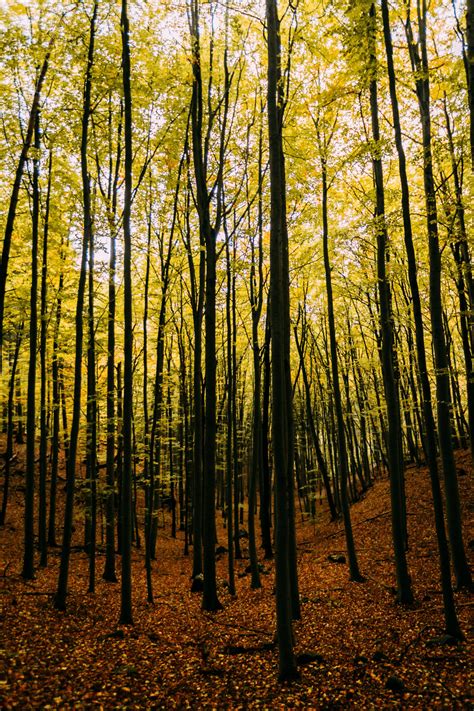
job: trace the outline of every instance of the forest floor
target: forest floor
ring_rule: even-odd
[[[442,644],[443,626],[442,602],[429,482],[426,468],[409,467],[406,480],[410,548],[408,558],[416,601],[408,609],[395,604],[388,480],[380,480],[351,511],[360,565],[367,582],[350,583],[346,565],[329,562],[329,554],[345,554],[342,522],[329,523],[325,511],[316,522],[298,522],[299,579],[303,618],[295,624],[296,653],[300,656],[301,680],[286,685],[277,682],[278,654],[273,644],[275,624],[272,561],[263,561],[262,589],[251,591],[246,559],[236,562],[237,594],[233,599],[226,588],[227,557],[223,554],[217,562],[219,595],[224,609],[214,614],[200,611],[200,595],[190,592],[191,559],[183,556],[183,532],[171,539],[169,522],[160,531],[153,577],[155,605],[147,604],[143,552],[134,550],[133,571],[134,626],[119,627],[120,586],[102,581],[103,555],[99,557],[96,594],[87,594],[88,562],[85,553],[74,549],[71,560],[67,613],[58,613],[51,605],[57,581],[59,550],[51,552],[48,568],[38,570],[35,580],[27,583],[20,578],[22,558],[23,479],[15,475],[5,528],[1,530],[0,595],[0,640],[3,648],[0,659],[0,707],[6,709],[79,709],[206,708],[227,709],[268,708],[362,709],[381,708],[426,709],[460,709],[470,707],[473,671],[472,642],[474,601],[466,592],[456,593],[457,609],[466,641],[455,645]],[[470,460],[467,452],[458,455],[466,542],[472,555],[474,506]],[[219,543],[226,545],[226,537],[219,520]]]

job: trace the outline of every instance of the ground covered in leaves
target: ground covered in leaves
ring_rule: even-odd
[[[51,605],[56,586],[60,552],[54,550],[47,569],[38,570],[35,581],[27,583],[20,578],[22,554],[22,476],[14,477],[12,498],[1,540],[1,604],[0,635],[3,646],[0,661],[0,706],[5,709],[54,708],[231,708],[315,708],[319,709],[374,708],[467,708],[473,699],[469,692],[472,675],[472,597],[461,591],[455,596],[466,641],[456,645],[443,644],[443,618],[430,492],[426,469],[411,467],[407,471],[408,520],[410,548],[408,557],[416,601],[408,610],[395,604],[388,482],[381,479],[352,510],[354,532],[365,583],[349,583],[346,565],[328,561],[328,555],[344,554],[344,536],[341,522],[329,523],[324,512],[316,522],[298,522],[299,566],[302,619],[294,625],[296,648],[302,679],[289,685],[277,683],[278,655],[273,643],[275,623],[272,563],[263,560],[262,589],[251,591],[247,560],[237,561],[237,595],[233,599],[226,588],[227,556],[218,557],[219,594],[224,609],[216,614],[205,613],[200,610],[200,595],[190,593],[191,560],[183,556],[182,532],[173,541],[168,523],[160,532],[154,572],[155,605],[148,605],[142,551],[134,551],[134,627],[118,627],[120,587],[100,580],[104,558],[99,556],[97,592],[87,594],[88,560],[80,549],[72,553],[67,613],[58,613]],[[473,520],[472,474],[467,452],[458,458],[466,540],[472,554]],[[226,545],[225,531],[219,530],[220,543]]]

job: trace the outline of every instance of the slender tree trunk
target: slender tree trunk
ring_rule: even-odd
[[[39,165],[40,137],[39,112],[36,112],[34,145],[36,152],[33,162],[33,197],[32,220],[32,247],[31,270],[30,306],[29,361],[27,401],[27,426],[26,459],[25,521],[24,532],[24,553],[22,577],[28,580],[34,578],[34,499],[35,479],[36,399],[36,358],[38,327],[37,310],[38,272],[38,251],[40,208]]]
[[[426,40],[426,0],[418,0],[419,48],[413,37],[410,16],[407,17],[406,28],[412,66],[415,73],[415,82],[421,120],[424,163],[423,173],[426,207],[429,256],[430,287],[429,294],[432,336],[436,375],[436,387],[439,440],[444,477],[448,531],[454,568],[458,587],[472,588],[472,580],[463,541],[461,514],[457,476],[452,444],[452,433],[450,413],[451,399],[446,345],[442,317],[441,274],[441,258],[438,229],[437,204],[432,159],[429,73]]]
[[[149,459],[150,463],[150,482],[148,496],[148,533],[147,538],[149,549],[150,565],[156,554],[156,543],[158,528],[158,515],[160,474],[162,463],[161,430],[162,424],[163,388],[163,377],[165,342],[165,335],[167,287],[167,277],[164,277],[159,317],[156,352],[156,359],[155,380],[153,413],[150,437]],[[162,279],[163,277],[163,264],[162,266]]]
[[[5,293],[10,251],[19,196],[24,169],[33,138],[39,107],[41,92],[48,68],[52,44],[52,40],[44,59],[36,82],[34,95],[30,111],[26,133],[15,175],[9,206],[5,228],[0,265],[0,373],[2,368],[3,325],[4,319]]]
[[[122,503],[123,499],[122,495],[123,477],[123,403],[122,364],[120,361],[116,367],[116,378],[117,382],[116,389],[117,419],[117,449],[116,472],[117,489],[116,505],[117,515],[116,519],[117,523],[117,551],[121,556],[122,550],[123,528]]]
[[[10,465],[13,454],[14,405],[15,379],[23,333],[23,321],[17,332],[13,359],[11,364],[7,411],[7,438],[5,455],[4,478],[2,505],[0,513],[0,526],[5,525],[9,491],[10,471]]]
[[[289,488],[290,468],[293,464],[292,417],[291,411],[292,403],[288,400],[291,384],[288,355],[289,351],[289,314],[288,307],[289,277],[285,255],[287,247],[284,159],[282,147],[282,97],[280,29],[276,0],[266,0],[267,39],[268,43],[268,105],[271,209],[270,256],[271,284],[270,311],[272,335],[272,435],[274,456],[275,484],[276,570],[276,598],[277,634],[279,649],[279,681],[290,680],[298,677],[293,647],[291,590],[290,573]]]
[[[15,442],[20,445],[24,444],[24,429],[23,412],[22,393],[20,372],[17,377],[15,393],[16,405],[16,421],[17,419],[16,429]]]
[[[95,593],[96,547],[97,507],[97,404],[96,381],[95,327],[94,316],[94,234],[92,228],[89,235],[89,273],[88,296],[88,338],[87,361],[87,478],[89,490],[89,498],[90,536],[88,542],[89,568],[89,585],[88,592]]]
[[[258,331],[263,295],[261,287],[257,293],[253,247],[252,242],[252,261],[250,279],[250,285],[252,316],[252,346],[254,382],[253,387],[253,412],[252,435],[252,456],[249,477],[248,511],[249,535],[249,550],[252,580],[251,587],[255,589],[261,587],[258,565],[258,559],[255,540],[255,520],[256,490],[257,484],[262,468],[261,425],[261,383],[260,350]]]
[[[57,481],[59,465],[60,433],[60,410],[61,406],[60,393],[59,345],[59,338],[62,310],[62,296],[64,280],[64,254],[63,243],[61,240],[60,253],[60,269],[58,290],[56,308],[56,315],[53,342],[52,367],[53,429],[51,451],[51,470],[50,501],[48,527],[48,544],[51,546],[56,546],[56,515]]]
[[[338,462],[340,469],[341,505],[344,523],[350,575],[351,580],[359,582],[364,580],[359,569],[352,529],[347,490],[347,485],[349,469],[348,464],[341,393],[340,388],[337,349],[331,269],[329,257],[329,247],[328,242],[329,238],[327,208],[328,196],[327,169],[325,156],[321,154],[322,186],[323,234],[323,248],[328,309],[328,323],[333,390],[337,429],[338,457]]]
[[[132,191],[132,116],[129,23],[127,11],[127,0],[122,0],[121,28],[122,40],[122,72],[124,99],[125,175],[125,187],[123,217],[124,247],[123,273],[124,277],[124,386],[123,409],[123,446],[122,499],[122,563],[120,624],[133,624],[132,609],[132,580],[131,557],[132,517],[132,430],[133,408],[133,327],[132,304],[131,255],[131,213]]]
[[[458,163],[456,159],[453,132],[447,106],[446,96],[443,103],[455,191],[457,227],[456,238],[452,248],[458,271],[457,283],[460,308],[461,334],[466,372],[468,413],[470,440],[471,456],[474,463],[474,367],[473,363],[474,347],[474,280],[466,226],[465,211],[462,189],[462,182]]]
[[[230,255],[229,235],[226,233],[226,257],[227,279],[226,308],[227,338],[226,350],[227,360],[227,422],[226,445],[226,496],[228,557],[229,591],[231,595],[235,595],[234,552],[234,536],[238,537],[239,530],[234,528],[233,485],[233,412],[234,399],[233,394],[235,373],[233,369],[232,354],[232,342],[235,337],[232,326],[231,300],[232,288],[232,275]],[[224,226],[227,233],[226,224],[224,220]]]
[[[429,468],[434,508],[435,522],[440,562],[440,571],[446,626],[446,631],[457,638],[461,635],[455,608],[451,582],[450,560],[445,527],[440,483],[437,460],[436,434],[432,406],[430,384],[427,369],[423,330],[423,321],[417,275],[417,266],[412,233],[408,182],[405,153],[403,147],[393,57],[393,49],[387,0],[382,0],[382,10],[383,26],[395,138],[399,163],[399,169],[402,192],[402,208],[404,228],[404,235],[408,264],[408,272],[413,308],[415,328],[415,338],[422,394],[423,415],[425,428],[426,455]]]
[[[295,340],[300,360],[301,369],[305,391],[306,411],[306,415],[319,469],[324,485],[329,508],[331,516],[331,520],[336,520],[338,516],[337,510],[330,483],[329,474],[316,430],[311,403],[311,392],[306,367],[304,360],[304,348],[303,346],[304,336],[299,341],[297,329],[295,326]]]
[[[401,421],[398,385],[395,372],[393,327],[392,322],[391,291],[386,270],[386,264],[389,258],[387,251],[388,236],[385,218],[385,203],[382,161],[379,155],[380,138],[377,87],[377,63],[375,43],[375,5],[371,4],[369,16],[369,48],[370,98],[372,133],[375,146],[372,160],[376,198],[375,211],[375,224],[377,239],[377,273],[379,294],[381,337],[381,360],[388,419],[388,451],[392,520],[392,528],[397,584],[397,598],[400,603],[407,604],[413,602],[413,596],[406,558],[405,542],[406,520],[404,516],[403,463],[401,433]]]
[[[83,318],[87,263],[87,256],[92,226],[90,181],[87,156],[89,123],[91,107],[92,70],[94,58],[94,49],[98,3],[96,0],[90,24],[90,33],[87,64],[84,87],[81,146],[81,169],[83,193],[83,232],[82,251],[75,317],[76,342],[75,349],[73,407],[71,430],[67,463],[67,484],[60,570],[58,580],[58,586],[54,602],[56,609],[65,610],[67,592],[73,520],[77,449],[81,409],[83,328]]]
[[[193,564],[191,591],[195,592],[201,591],[203,587],[202,580],[203,571],[202,556],[202,430],[202,391],[201,380],[202,338],[201,331],[203,311],[203,295],[205,263],[204,251],[200,252],[199,283],[198,287],[199,293],[193,309],[194,339],[193,380],[193,410],[194,414],[193,429],[194,438],[193,447]]]
[[[39,490],[39,514],[38,518],[39,536],[40,566],[44,568],[47,564],[47,494],[46,489],[47,467],[47,441],[48,437],[47,424],[47,404],[46,400],[47,378],[46,362],[47,357],[47,289],[48,255],[48,239],[52,165],[52,155],[50,152],[48,175],[48,181],[44,222],[41,280],[41,311],[40,344],[41,387],[40,400],[40,467]]]
[[[106,483],[107,487],[106,506],[106,551],[103,578],[109,582],[117,582],[115,562],[115,468],[115,435],[117,427],[115,408],[115,326],[116,304],[116,229],[117,188],[121,161],[121,139],[122,123],[120,119],[117,138],[117,150],[114,175],[112,182],[112,158],[110,154],[109,175],[108,203],[111,207],[109,217],[110,243],[108,283],[108,313],[107,336],[107,394],[106,409],[107,413],[106,466]],[[109,115],[109,130],[112,135],[112,112],[110,108]]]
[[[470,127],[471,170],[474,174],[474,0],[467,0],[466,17],[467,56],[468,99],[469,105]]]
[[[66,466],[67,471],[67,463],[69,460],[69,447],[68,424],[66,400],[64,377],[64,362],[61,357],[58,361],[59,383],[60,396],[61,400],[62,423],[63,433],[63,443]]]
[[[265,551],[264,556],[265,559],[273,559],[273,554],[271,532],[271,478],[269,456],[269,431],[270,391],[271,368],[270,353],[271,336],[270,325],[269,312],[267,307],[267,315],[265,327],[265,338],[263,348],[262,426],[261,438],[262,450],[262,471],[260,495],[260,520],[262,536],[262,545]]]
[[[201,70],[199,27],[199,0],[192,0],[190,11],[190,27],[192,46],[193,91],[191,113],[193,158],[196,188],[196,202],[199,218],[200,240],[205,245],[206,263],[205,286],[205,399],[203,473],[203,517],[202,528],[204,584],[202,608],[209,611],[217,610],[222,607],[217,596],[215,561],[215,490],[216,466],[216,277],[216,240],[220,222],[222,190],[223,151],[223,133],[221,137],[221,149],[218,186],[218,205],[215,224],[211,227],[210,212],[210,198],[207,185],[207,159],[203,147],[203,86]]]
[[[170,488],[170,497],[172,521],[171,524],[171,534],[172,538],[176,539],[177,524],[177,502],[175,493],[176,485],[174,467],[173,434],[173,412],[171,392],[171,360],[172,342],[171,344],[167,359],[167,376],[168,380],[167,387],[167,412],[168,433],[168,457]]]

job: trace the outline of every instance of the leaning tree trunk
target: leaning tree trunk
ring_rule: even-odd
[[[35,90],[24,140],[17,167],[10,200],[6,223],[0,263],[0,373],[2,368],[3,325],[4,319],[5,293],[9,259],[17,207],[24,169],[33,137],[39,107],[41,92],[48,68],[52,44],[52,40],[43,61],[35,86]]]

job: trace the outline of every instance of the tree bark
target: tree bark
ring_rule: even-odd
[[[269,133],[271,214],[270,243],[270,311],[272,338],[272,432],[275,479],[276,598],[277,630],[279,653],[279,681],[295,679],[299,676],[293,650],[290,562],[289,481],[292,475],[293,451],[292,404],[288,397],[291,390],[289,351],[289,279],[287,260],[287,240],[284,159],[282,144],[282,119],[280,26],[276,0],[266,0],[267,39],[268,45],[268,69],[267,102]]]
[[[37,79],[26,132],[15,175],[8,211],[0,263],[0,374],[2,369],[2,355],[3,337],[5,294],[11,244],[18,201],[24,169],[33,137],[39,106],[41,92],[48,68],[52,45],[51,41],[43,62]]]
[[[40,466],[39,489],[39,513],[38,518],[40,561],[40,566],[44,568],[47,564],[47,494],[46,489],[47,467],[47,441],[48,437],[47,426],[47,404],[46,400],[47,380],[47,370],[46,366],[47,354],[47,286],[48,262],[48,240],[52,166],[52,154],[50,153],[48,173],[48,181],[44,221],[41,278],[41,297],[40,354],[41,381],[40,404]]]
[[[88,249],[92,225],[90,180],[88,168],[88,132],[91,109],[92,70],[94,58],[94,50],[98,4],[97,0],[94,3],[93,15],[91,19],[87,65],[84,84],[81,147],[81,171],[83,195],[83,228],[82,251],[76,307],[75,320],[76,341],[75,348],[74,375],[73,410],[68,452],[66,477],[67,481],[61,559],[57,590],[54,601],[55,609],[66,610],[66,602],[73,522],[77,451],[81,409],[82,361],[83,335],[83,318]]]
[[[123,218],[124,251],[123,266],[124,288],[124,385],[123,408],[123,460],[122,483],[122,563],[120,624],[133,624],[132,605],[132,580],[131,557],[132,519],[132,435],[133,403],[133,328],[131,262],[131,213],[132,191],[132,164],[133,160],[132,141],[132,108],[128,5],[127,0],[122,0],[121,21],[122,49],[122,75],[124,102],[125,186]]]
[[[441,255],[439,246],[437,204],[432,161],[429,71],[426,41],[426,0],[418,0],[419,47],[414,40],[409,14],[406,23],[406,31],[419,106],[422,129],[423,157],[423,170],[429,254],[429,295],[432,337],[436,375],[438,430],[446,497],[446,508],[449,538],[454,568],[458,587],[472,588],[472,579],[466,556],[463,539],[458,483],[452,444],[452,432],[450,412],[451,406],[451,398],[447,354],[442,315],[441,278]]]
[[[404,605],[413,602],[413,596],[406,558],[406,520],[404,513],[403,467],[401,418],[399,393],[394,360],[394,345],[390,283],[387,276],[386,265],[389,259],[387,248],[388,236],[385,218],[385,202],[382,161],[380,155],[380,136],[377,85],[377,63],[375,43],[375,5],[371,4],[369,16],[369,55],[371,120],[374,145],[372,161],[375,187],[375,225],[377,240],[377,272],[379,296],[381,339],[381,355],[383,380],[388,419],[388,432],[387,443],[389,466],[393,539],[397,585],[397,600]]]
[[[39,111],[36,111],[34,134],[34,145],[36,152],[33,162],[33,174],[32,187],[33,191],[32,228],[31,274],[30,303],[29,358],[27,400],[26,483],[25,496],[24,557],[23,562],[22,577],[29,580],[34,578],[34,501],[35,479],[36,401],[36,355],[38,330],[37,307],[38,275],[38,253],[40,206],[40,197],[39,178],[40,162],[39,158],[40,142]]]

